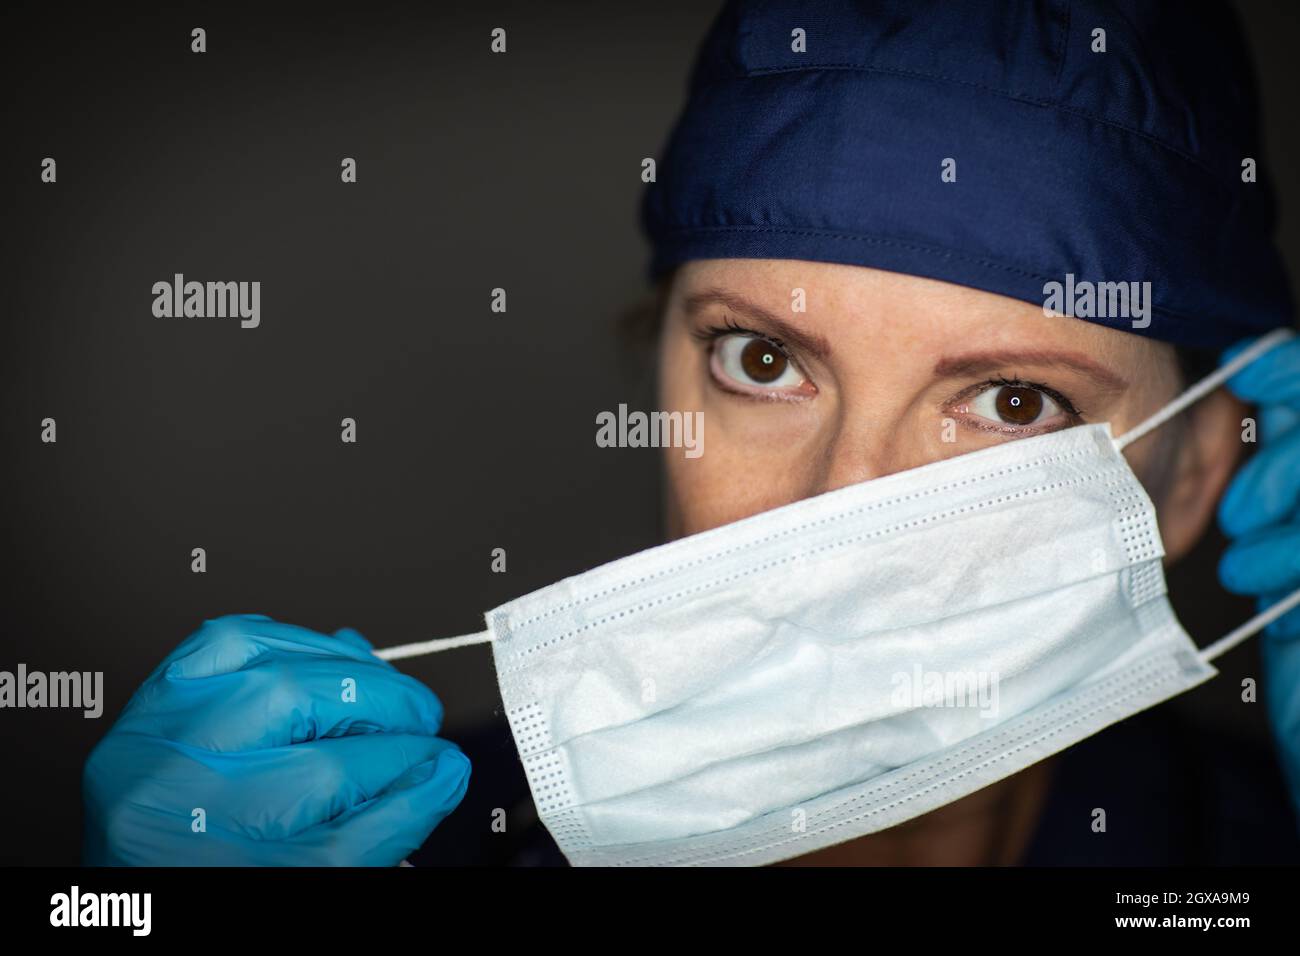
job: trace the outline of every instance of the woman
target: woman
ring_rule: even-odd
[[[707,453],[694,458],[666,448],[668,536],[677,540],[887,476],[909,482],[919,468],[1014,442],[1104,422],[1119,436],[1164,407],[1213,364],[1215,351],[1290,324],[1293,307],[1275,251],[1243,57],[1226,13],[1167,11],[1149,5],[825,4],[815,13],[781,3],[727,6],[704,43],[685,113],[646,193],[645,218],[663,298],[657,316],[660,405],[704,415]],[[377,659],[355,631],[328,637],[253,616],[210,621],[157,668],[86,765],[87,861],[110,863],[395,863],[421,845],[432,862],[505,854],[545,861],[548,844],[516,840],[523,788],[508,742],[466,742],[480,792],[467,798],[468,760],[437,735],[442,709],[430,691]],[[1257,761],[1220,753],[1201,761],[1227,781],[1249,777],[1259,831],[1242,824],[1214,776],[1201,793],[1157,800],[1159,827],[1136,779],[1116,802],[1105,799],[1084,758],[1151,769],[1177,739],[1152,713],[881,830],[865,828],[784,858],[797,863],[956,863],[1079,862],[1078,844],[1108,831],[1095,812],[1109,808],[1118,835],[1095,860],[1221,862],[1220,840],[1242,847],[1245,859],[1298,858],[1281,782]],[[1204,533],[1240,459],[1246,406],[1219,389],[1125,452],[1156,507],[1166,562],[1182,557]],[[1223,570],[1233,587],[1272,596],[1296,587],[1296,534],[1283,523],[1297,499],[1279,412],[1263,424],[1278,446],[1227,498],[1229,530],[1250,531]],[[1272,628],[1268,698],[1287,770],[1294,775],[1298,668],[1284,638],[1297,629],[1294,613]],[[1295,342],[1276,347],[1242,375],[1250,399],[1295,396]],[[969,592],[992,600],[1002,583],[965,555]],[[544,815],[550,814],[543,776],[529,763],[529,784]],[[954,554],[912,556],[941,572]],[[1155,831],[1156,841],[1134,853],[1133,833]],[[458,816],[473,847],[454,844]],[[526,735],[507,700],[517,744]],[[572,836],[545,817],[562,844]],[[880,587],[871,567],[861,587]]]

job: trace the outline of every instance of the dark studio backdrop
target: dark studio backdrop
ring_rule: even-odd
[[[379,646],[479,630],[487,608],[660,540],[658,452],[595,447],[595,413],[654,401],[649,374],[619,340],[617,316],[644,294],[645,247],[635,228],[642,158],[658,154],[683,95],[687,69],[717,3],[653,3],[295,4],[237,10],[224,5],[102,5],[89,14],[53,6],[7,7],[4,19],[3,320],[0,330],[0,530],[0,669],[104,671],[104,716],[90,721],[74,710],[0,710],[0,864],[75,864],[80,855],[80,769],[87,754],[152,667],[206,618],[254,611],[327,632],[351,625]],[[1268,164],[1282,202],[1282,243],[1294,277],[1300,260],[1300,194],[1292,175],[1300,150],[1293,120],[1300,7],[1282,2],[1241,5],[1263,89]],[[450,739],[494,717],[499,702],[488,648],[476,647],[402,663],[444,700]],[[177,273],[199,281],[261,281],[261,326],[244,330],[236,318],[156,319],[151,286]],[[1223,634],[1252,610],[1214,584],[1217,535],[1170,578],[1177,611],[1200,643]],[[1239,702],[1240,678],[1259,673],[1252,643],[1223,661],[1224,676],[1174,702],[1193,726],[1213,722],[1260,741],[1267,734],[1262,707]],[[507,29],[508,53],[490,53],[489,32]],[[357,159],[358,183],[340,183],[342,158]],[[208,52],[190,53],[190,30],[206,28]],[[57,184],[39,181],[43,158],[57,159]],[[357,443],[340,442],[342,418],[357,420]],[[57,420],[57,444],[42,444],[40,422]],[[192,548],[206,549],[207,573],[191,573]],[[491,571],[493,548],[507,550],[507,573]],[[490,310],[495,287],[507,290],[506,313]]]

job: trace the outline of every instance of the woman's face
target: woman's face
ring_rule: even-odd
[[[1081,424],[1109,421],[1117,436],[1156,410],[1181,388],[1175,353],[1170,345],[1075,319],[1048,315],[1032,304],[939,281],[858,267],[798,260],[697,260],[678,269],[668,298],[659,355],[660,408],[703,412],[703,455],[687,459],[680,449],[666,449],[668,518],[671,537],[694,533],[813,495],[1003,442]],[[1160,507],[1172,497],[1180,509],[1175,522],[1161,512],[1162,533],[1170,556],[1199,538],[1237,453],[1235,410],[1210,414],[1199,408],[1196,429],[1216,428],[1214,440],[1171,443],[1153,435],[1133,444],[1126,455]],[[1199,460],[1204,454],[1228,460],[1226,467]],[[1219,391],[1214,408],[1233,401]],[[1232,438],[1220,449],[1218,430]]]

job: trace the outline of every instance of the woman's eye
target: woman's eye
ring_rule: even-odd
[[[1051,396],[1036,388],[1025,386],[1004,384],[991,386],[975,396],[968,406],[972,413],[993,422],[1009,426],[1028,426],[1044,423],[1063,413],[1063,409]]]
[[[715,373],[734,384],[766,390],[802,385],[805,380],[798,368],[778,345],[765,339],[748,335],[734,334],[718,338],[715,342],[711,363]]]

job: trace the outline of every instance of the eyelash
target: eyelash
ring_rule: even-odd
[[[1031,381],[997,376],[965,388],[950,400],[948,404],[975,397],[991,388],[1000,387],[1029,388],[1043,393],[1053,399],[1066,414],[1077,419],[1083,419],[1083,414],[1069,398],[1049,386]],[[692,331],[692,335],[700,341],[711,344],[722,338],[734,335],[746,335],[766,342],[781,351],[788,361],[798,366],[798,362],[780,339],[737,324],[730,316],[726,316],[723,325],[715,325]]]
[[[700,330],[692,331],[692,335],[702,341],[711,343],[721,338],[737,334],[747,335],[764,341],[781,351],[788,361],[798,364],[781,340],[757,331],[736,324],[731,317],[727,316],[722,326],[710,326]]]
[[[980,384],[975,392],[971,392],[971,396],[979,394],[991,387],[1029,388],[1043,393],[1050,397],[1060,406],[1063,411],[1072,416],[1082,417],[1082,414],[1066,396],[1048,386],[1038,383],[1017,379],[1009,379],[1001,375]]]

